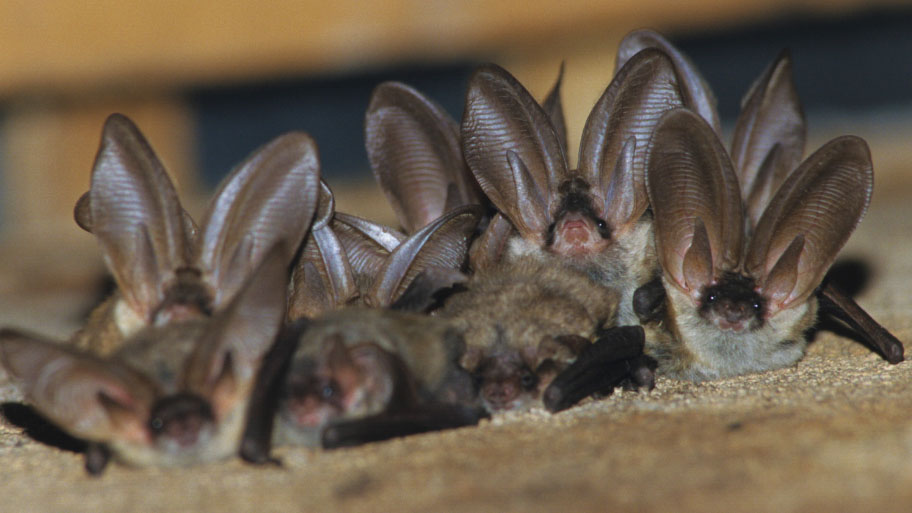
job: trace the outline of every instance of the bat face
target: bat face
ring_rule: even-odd
[[[747,331],[753,331],[761,327],[765,320],[765,299],[755,291],[756,287],[751,279],[735,273],[725,273],[716,284],[705,287],[700,294],[699,313],[703,318],[715,325],[717,329],[739,333]]]
[[[471,404],[475,397],[470,378],[455,364],[462,352],[462,341],[454,336],[446,323],[436,318],[396,311],[353,307],[329,313],[308,323],[307,329],[301,334],[287,373],[279,388],[279,402],[275,435],[278,442],[311,445],[319,443],[321,432],[328,426],[336,423],[419,410],[428,402]]]
[[[557,213],[554,217],[555,221],[549,226],[545,242],[546,248],[557,254],[572,258],[578,257],[582,258],[604,252],[611,245],[611,233],[606,221],[597,214],[593,206],[593,199],[589,192],[589,184],[579,177],[575,177],[559,185],[560,201]]]

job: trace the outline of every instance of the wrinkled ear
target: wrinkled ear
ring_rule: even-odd
[[[696,298],[702,286],[723,272],[735,270],[740,263],[743,236],[742,209],[738,184],[730,160],[712,128],[700,117],[688,110],[678,109],[665,115],[659,123],[651,140],[647,166],[646,183],[650,201],[654,212],[657,253],[666,275],[682,290]]]
[[[748,250],[745,265],[746,271],[757,279],[762,294],[767,297],[771,313],[799,304],[813,292],[867,209],[873,187],[873,172],[869,149],[864,140],[853,136],[845,136],[830,141],[803,162],[782,185],[761,217]]]
[[[468,372],[474,372],[479,366],[484,356],[484,350],[480,347],[472,345],[468,345],[465,349],[458,361],[460,367],[461,367]]]
[[[391,228],[354,216],[342,213],[337,213],[332,224],[332,228],[343,247],[351,265],[356,277],[364,277],[366,282],[372,281],[386,264],[389,254],[407,239],[405,235]]]
[[[463,268],[466,260],[470,239],[481,217],[481,208],[477,206],[466,206],[450,212],[425,227],[404,241],[392,252],[366,297],[366,302],[372,306],[388,306],[395,302],[403,293],[419,273],[431,267],[459,270]]]
[[[4,367],[23,387],[24,394],[40,413],[74,436],[94,441],[110,441],[116,439],[137,443],[148,442],[146,426],[150,408],[155,398],[155,388],[146,378],[134,371],[115,362],[108,362],[88,354],[78,352],[52,342],[27,335],[11,330],[0,330],[0,358]]]
[[[592,342],[584,337],[576,335],[565,335],[561,336],[544,336],[538,344],[535,361],[531,368],[536,368],[547,360],[563,363],[570,363]]]
[[[406,232],[413,233],[446,212],[448,201],[458,206],[479,202],[474,181],[463,159],[459,139],[459,127],[444,109],[415,90],[401,83],[387,82],[378,86],[373,92],[365,119],[365,135],[368,155],[374,175],[391,204]],[[452,191],[456,197],[447,197]]]
[[[92,233],[91,195],[89,191],[81,195],[74,207],[74,219],[78,226],[87,232]],[[182,215],[182,221],[184,226],[185,244],[187,248],[193,247],[198,233],[198,227],[190,215],[186,210],[181,209]]]
[[[715,133],[721,134],[720,122],[716,106],[716,100],[708,84],[700,74],[696,66],[682,53],[668,41],[656,32],[645,29],[631,31],[619,44],[616,66],[616,74],[635,55],[646,48],[657,48],[667,54],[672,60],[686,99],[686,104],[708,122]]]
[[[456,269],[434,266],[429,266],[417,275],[403,292],[389,307],[390,309],[420,313],[426,312],[438,301],[435,297],[438,292],[452,288],[457,284],[466,282],[468,278],[465,274]]]
[[[299,260],[294,267],[292,274],[288,316],[290,320],[305,318],[312,318],[350,303],[358,297],[359,293],[355,279],[342,247],[331,228],[325,226],[313,231],[306,241]]]
[[[625,227],[637,221],[648,206],[644,183],[645,164],[648,142],[655,126],[665,112],[684,105],[672,62],[665,53],[655,49],[647,49],[632,57],[618,72],[590,113],[585,126],[581,142],[579,169],[589,183],[594,186],[602,200],[605,220],[610,224],[612,231],[624,231]]]
[[[217,413],[224,413],[234,406],[235,395],[248,389],[263,356],[274,341],[285,315],[285,300],[287,277],[287,250],[278,244],[268,252],[253,274],[248,278],[233,300],[213,318],[207,330],[197,343],[184,370],[184,382],[189,389],[197,392],[204,397],[211,398]]]
[[[561,91],[562,79],[564,74],[565,64],[561,62],[557,79],[554,85],[543,101],[542,106],[551,122],[559,142],[562,151],[564,155],[568,155],[567,150],[567,131],[565,117],[562,105],[561,96]]]
[[[319,162],[315,142],[307,134],[294,132],[279,137],[256,151],[236,168],[221,184],[203,218],[198,261],[215,293],[214,306],[219,308],[228,302],[257,267],[264,257],[277,243],[282,243],[287,263],[291,260],[311,224],[318,201]]]
[[[790,53],[784,50],[754,83],[742,101],[741,113],[735,126],[731,148],[731,156],[735,169],[738,174],[743,198],[756,197],[755,189],[766,189],[768,196],[754,199],[749,216],[755,225],[768,201],[788,174],[799,165],[804,150],[806,131],[806,124],[792,76]],[[761,170],[765,168],[761,177]]]
[[[315,215],[310,234],[305,241],[301,254],[293,269],[291,291],[289,296],[288,315],[289,319],[311,318],[349,303],[358,296],[357,284],[344,248],[333,230],[332,223],[334,216],[334,198],[328,186],[321,180],[321,190]]]
[[[498,212],[493,216],[488,225],[482,233],[471,245],[469,253],[469,266],[473,272],[492,267],[500,262],[507,249],[510,238],[516,233],[515,228],[503,214]]]
[[[349,347],[349,353],[352,363],[358,368],[363,379],[362,385],[371,397],[374,404],[390,405],[391,400],[396,391],[397,379],[394,357],[377,345],[372,343],[365,343]]]
[[[88,197],[77,204],[77,222],[96,236],[108,267],[114,276],[119,288],[130,307],[144,318],[148,320],[164,296],[164,288],[173,278],[173,271],[186,265],[190,256],[182,210],[176,192],[161,163],[137,127],[126,117],[115,113],[107,119],[103,131],[101,144],[95,161]]]
[[[548,220],[541,217],[541,212],[550,213],[550,195],[567,176],[567,165],[558,136],[555,132],[548,115],[517,80],[503,69],[494,65],[487,65],[478,69],[470,80],[461,132],[465,159],[481,187],[497,208],[511,220],[524,237],[543,239]],[[529,212],[529,204],[535,207],[535,211]]]

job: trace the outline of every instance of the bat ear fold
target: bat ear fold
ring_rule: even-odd
[[[724,272],[735,270],[741,263],[743,236],[742,205],[737,180],[729,158],[717,136],[703,119],[688,110],[676,109],[666,114],[660,121],[651,140],[647,165],[646,184],[655,219],[657,253],[666,276],[681,290],[696,298],[702,287]]]
[[[783,51],[777,58],[752,85],[742,102],[741,112],[735,125],[731,148],[731,157],[740,182],[743,198],[747,199],[747,213],[751,228],[755,226],[768,202],[790,172],[797,168],[803,155],[806,136],[806,124],[792,75],[791,57],[788,51]]]
[[[466,108],[461,127],[462,148],[465,159],[481,188],[496,207],[507,216],[524,238],[544,242],[545,231],[549,223],[552,195],[568,174],[566,158],[549,116],[524,87],[504,69],[494,65],[487,65],[479,68],[471,77],[466,99]]]
[[[665,52],[651,48],[637,53],[619,70],[588,116],[583,132],[580,148],[579,171],[594,188],[601,203],[598,207],[614,232],[624,232],[641,217],[648,205],[644,182],[645,165],[649,139],[661,117],[667,111],[685,105],[672,62]]]
[[[93,169],[90,190],[78,201],[74,215],[78,224],[95,235],[105,260],[130,308],[150,323],[153,313],[164,298],[165,288],[173,279],[175,270],[188,264],[191,251],[183,211],[171,180],[146,139],[131,120],[115,113],[106,120]]]
[[[413,233],[453,208],[464,205],[480,203],[480,192],[463,159],[459,138],[459,127],[443,108],[408,86],[394,82],[385,82],[374,89],[365,119],[365,136],[368,154],[375,177],[392,205],[402,226],[407,233]]]
[[[760,290],[769,300],[768,308],[773,312],[797,304],[808,297],[817,287],[838,253],[867,210],[873,187],[873,169],[867,144],[859,137],[845,136],[830,141],[809,157],[786,179],[766,208],[757,225],[746,256],[745,270],[761,284]]]
[[[708,84],[691,60],[661,35],[651,30],[645,29],[639,29],[631,32],[625,36],[619,45],[616,63],[616,73],[618,73],[631,58],[647,48],[655,48],[661,50],[671,58],[688,106],[708,123],[715,133],[721,133],[719,118],[716,107],[716,100]]]
[[[280,243],[286,252],[285,258],[288,263],[297,251],[313,219],[318,202],[319,186],[319,161],[316,144],[308,134],[293,132],[278,137],[257,150],[232,171],[219,187],[203,218],[199,252],[197,260],[206,280],[215,290],[214,306],[218,309],[227,304],[258,266],[268,252]]]
[[[0,330],[0,358],[4,367],[21,385],[25,395],[38,411],[66,431],[78,437],[94,441],[123,440],[134,443],[146,443],[149,439],[146,423],[156,390],[140,375],[125,367],[74,351],[60,345],[11,330]]]
[[[389,306],[397,301],[420,274],[425,273],[421,286],[434,286],[451,285],[461,279],[457,274],[446,270],[458,271],[463,268],[467,257],[469,241],[481,217],[481,208],[477,206],[466,206],[449,212],[420,230],[401,243],[390,255],[384,266],[379,273],[366,298],[371,306]]]
[[[271,249],[228,306],[216,314],[206,332],[198,342],[187,364],[184,378],[187,387],[204,397],[211,398],[216,412],[222,414],[231,409],[239,393],[248,389],[248,384],[253,380],[263,356],[276,338],[285,315],[285,298],[287,283],[287,250],[280,244]]]

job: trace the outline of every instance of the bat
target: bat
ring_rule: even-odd
[[[287,268],[308,227],[316,207],[319,164],[314,143],[306,134],[290,133],[260,148],[232,172],[221,185],[204,216],[199,230],[182,208],[166,172],[138,128],[124,116],[114,114],[106,121],[88,195],[77,204],[76,219],[97,238],[104,258],[119,290],[93,314],[87,326],[66,346],[7,329],[0,335],[0,356],[7,371],[17,379],[34,408],[69,433],[90,442],[86,460],[89,472],[100,473],[110,456],[132,465],[179,465],[224,457],[236,451],[254,373],[284,318]]]
[[[833,260],[867,209],[873,184],[873,171],[868,147],[862,139],[846,135],[828,142],[793,170],[770,199],[751,234],[745,235],[744,207],[734,164],[711,126],[697,114],[681,108],[663,115],[650,142],[646,179],[647,189],[654,214],[656,249],[663,272],[662,281],[667,296],[661,328],[671,336],[646,335],[646,352],[658,360],[658,372],[674,377],[693,380],[713,379],[789,366],[803,356],[807,341],[803,333],[815,323],[818,303],[814,293]]]

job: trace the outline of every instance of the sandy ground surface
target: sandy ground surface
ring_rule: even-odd
[[[112,465],[100,479],[86,476],[80,454],[35,441],[5,419],[0,421],[0,511],[90,511],[94,513],[125,511],[186,511],[209,512],[254,511],[523,511],[819,511],[906,510],[912,503],[912,368],[910,362],[891,366],[854,341],[822,331],[805,357],[795,368],[698,385],[661,379],[653,392],[624,392],[600,401],[590,401],[556,416],[537,411],[494,419],[476,427],[329,452],[286,448],[279,450],[282,467],[257,468],[235,461],[181,469],[133,469]],[[900,195],[880,194],[843,254],[845,259],[863,262],[871,277],[858,299],[865,308],[903,340],[912,340],[912,294],[912,205]],[[0,278],[0,320],[47,333],[65,333],[78,322],[74,298],[60,294],[16,292],[7,275],[7,287]],[[0,386],[0,399],[16,396],[9,384]]]

